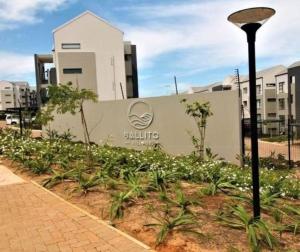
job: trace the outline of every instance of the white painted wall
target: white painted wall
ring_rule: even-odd
[[[279,91],[279,84],[280,82],[284,82],[283,91],[283,93],[288,93],[288,74],[286,73],[287,74],[280,75],[276,77],[276,90],[277,94],[282,94]]]
[[[58,53],[69,52],[94,52],[96,56],[97,87],[99,100],[107,100],[122,99],[122,95],[120,87],[121,82],[126,96],[126,87],[125,66],[124,53],[123,32],[93,14],[89,12],[85,12],[85,13],[66,24],[58,28],[54,32],[54,44],[55,48],[54,57],[55,65],[59,70],[59,61],[57,55]],[[81,49],[62,49],[62,43],[81,43]],[[58,83],[61,79],[58,73]]]
[[[18,82],[0,81],[0,110],[5,110],[8,108],[14,108],[19,106],[19,101],[21,102],[21,106],[24,107],[25,105],[26,100],[25,96],[27,95],[28,99],[28,104],[30,103],[29,98],[30,100],[29,95],[30,89],[29,84],[26,82]],[[27,92],[26,94],[26,90],[27,88]]]

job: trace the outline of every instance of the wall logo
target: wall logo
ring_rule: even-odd
[[[129,107],[128,110],[128,120],[132,127],[136,129],[141,130],[148,128],[151,124],[153,120],[154,116],[152,108],[149,104],[142,100],[141,100],[133,102]]]

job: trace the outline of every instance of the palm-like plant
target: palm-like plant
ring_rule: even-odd
[[[228,212],[222,212],[218,214],[218,219],[220,223],[226,226],[237,229],[245,229],[247,236],[249,244],[253,252],[260,251],[261,244],[266,244],[269,248],[273,249],[277,242],[276,238],[272,235],[266,222],[260,219],[256,219],[251,216],[240,204],[236,206],[229,206]]]
[[[154,219],[158,222],[144,225],[147,226],[159,227],[160,229],[159,233],[157,234],[156,245],[157,245],[161,244],[172,231],[191,233],[203,236],[203,234],[195,230],[195,228],[199,227],[199,225],[194,216],[183,211],[181,211],[176,217],[172,217],[168,212],[165,212],[165,214],[166,215],[157,217],[153,216]]]

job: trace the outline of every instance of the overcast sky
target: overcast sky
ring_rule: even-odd
[[[289,65],[300,59],[300,38],[299,34],[300,20],[300,0],[260,0],[256,1],[246,0],[187,0],[183,1],[169,0],[160,1],[156,0],[21,0],[0,0],[0,79],[15,80],[28,80],[31,85],[35,85],[35,80],[33,58],[33,53],[50,53],[53,47],[52,34],[53,29],[84,11],[89,10],[104,18],[124,31],[125,39],[130,40],[137,45],[140,94],[144,96],[168,95],[174,92],[173,75],[177,76],[180,90],[185,90],[190,86],[204,85],[221,80],[226,76],[234,73],[234,68],[239,68],[242,74],[247,72],[247,46],[245,33],[227,21],[227,16],[233,12],[240,9],[257,6],[273,7],[277,13],[259,31],[257,37],[257,68],[260,69],[278,64]]]

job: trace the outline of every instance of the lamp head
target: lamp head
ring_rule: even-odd
[[[275,10],[271,8],[265,7],[256,7],[254,8],[250,8],[241,10],[233,13],[228,17],[228,21],[232,22],[232,23],[240,28],[241,28],[245,25],[250,24],[260,24],[260,26],[259,27],[265,23],[271,17],[275,14]]]

